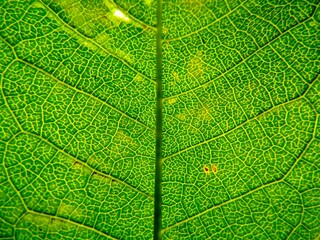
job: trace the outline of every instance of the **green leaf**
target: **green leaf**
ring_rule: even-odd
[[[177,1],[133,0],[1,0],[0,8],[0,238],[7,239],[265,239],[318,239],[320,235],[320,9],[318,0],[223,0],[181,0]]]

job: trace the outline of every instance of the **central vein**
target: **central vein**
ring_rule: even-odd
[[[157,13],[157,23],[156,46],[156,156],[155,179],[155,191],[154,198],[155,196],[154,209],[154,240],[161,240],[161,177],[162,163],[161,165],[162,157],[162,0],[158,0]]]

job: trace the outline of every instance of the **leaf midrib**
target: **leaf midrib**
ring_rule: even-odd
[[[162,84],[162,0],[158,0],[157,4],[157,22],[156,45],[156,149],[155,153],[156,153],[155,177],[154,208],[154,240],[158,240],[161,239],[161,200],[162,202],[161,195],[161,182],[162,160],[162,103],[163,99]]]

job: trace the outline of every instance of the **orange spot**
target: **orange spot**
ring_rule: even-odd
[[[211,165],[212,171],[216,173],[217,171],[217,167],[213,164]]]
[[[207,166],[203,166],[205,167],[203,168],[205,173],[208,174],[209,174],[209,168]]]

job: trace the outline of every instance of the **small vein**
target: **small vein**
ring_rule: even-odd
[[[283,180],[277,180],[265,184],[254,189],[244,194],[229,200],[214,206],[199,213],[193,216],[186,219],[180,221],[168,227],[163,229],[162,232],[163,233],[186,222],[190,221],[198,217],[202,216],[202,215],[211,211],[217,208],[219,208],[232,202],[236,201],[245,197],[255,192],[265,188],[269,186],[273,185]]]
[[[300,97],[292,99],[292,100],[279,104],[264,111],[258,114],[253,117],[246,120],[237,126],[230,129],[224,132],[223,133],[213,137],[214,138],[207,139],[201,142],[191,146],[183,149],[177,152],[167,156],[162,159],[163,161],[163,162],[168,159],[178,155],[191,149],[198,147],[202,145],[210,142],[221,137],[225,136],[229,133],[234,131],[240,128],[246,124],[256,119],[269,112],[270,112],[276,108],[283,106],[283,105],[291,103],[298,100],[301,96]]]
[[[167,156],[163,158],[162,159],[163,162],[168,159],[187,151],[212,141],[216,139],[224,136],[231,132],[236,130],[240,128],[247,123],[252,121],[262,116],[263,115],[268,113],[279,107],[286,105],[304,98],[304,97],[312,86],[315,83],[319,76],[319,73],[312,81],[301,95],[297,97],[279,104],[272,107],[266,110],[265,110],[258,114],[253,117],[246,120],[237,126],[230,129],[224,132],[223,133],[213,137],[214,138],[207,139],[201,142],[191,146],[183,149],[177,152]]]
[[[59,152],[71,158],[76,162],[80,163],[87,167],[90,171],[95,172],[110,179],[114,180],[137,192],[144,196],[153,201],[154,199],[153,197],[146,193],[127,183],[117,178],[96,169],[91,166],[87,163],[80,160],[63,150],[62,150],[53,143],[50,142],[50,141],[43,137],[33,133],[29,132],[23,130],[21,133],[22,133],[33,136],[43,141]]]
[[[317,119],[316,117],[313,129],[313,134],[311,138],[310,139],[307,144],[301,152],[299,156],[292,166],[290,168],[287,173],[283,176],[283,179],[285,179],[290,173],[298,163],[300,159],[304,154],[307,150],[313,141],[314,137],[314,133],[316,130],[317,123]]]
[[[5,95],[4,93],[4,89],[3,84],[4,76],[8,69],[13,65],[16,60],[13,60],[6,68],[3,72],[4,73],[0,75],[0,86],[2,95],[4,100],[5,106],[6,106],[13,117],[14,121],[16,122],[19,129],[21,131],[23,130],[22,127],[19,122],[16,115],[15,114],[10,107],[7,100]]]
[[[253,16],[254,16],[262,21],[266,22],[272,26],[281,34],[281,30],[273,23],[271,22],[273,21],[267,20],[258,15],[253,13],[245,6],[242,7],[247,11],[247,12]]]
[[[10,42],[6,41],[8,40],[6,39],[5,38],[1,36],[1,33],[0,35],[0,39],[5,42],[8,46],[10,49],[11,47],[11,50],[17,60],[18,58],[18,57],[14,48],[14,46],[12,46]]]
[[[70,26],[64,21],[48,6],[41,0],[39,0],[45,8],[59,20],[65,27],[74,32],[79,36],[100,48],[102,50],[107,53],[111,56],[119,60],[120,61],[132,70],[138,74],[139,74],[150,81],[155,84],[155,80],[154,80],[132,67],[129,63],[122,59],[118,56],[111,52],[107,49],[98,43],[80,33],[77,29],[73,28]]]
[[[183,39],[184,38],[195,34],[201,31],[218,22],[222,19],[228,16],[234,12],[248,1],[249,0],[246,0],[244,1],[231,11],[224,15],[216,19],[212,22],[203,27],[200,28],[195,31],[192,32],[179,37],[169,39],[165,39],[161,41],[163,42],[169,42]]]
[[[27,212],[33,214],[43,216],[53,219],[58,220],[64,222],[71,223],[69,224],[75,225],[78,227],[85,228],[92,231],[96,232],[98,234],[108,238],[109,239],[118,240],[118,239],[107,234],[94,228],[87,225],[78,223],[69,219],[64,218],[56,216],[46,213],[36,212],[38,211],[28,209]]]
[[[3,156],[3,163],[5,171],[5,173],[7,177],[8,181],[13,188],[16,192],[17,194],[20,198],[23,205],[25,209],[26,212],[28,209],[28,208],[20,192],[13,183],[8,172],[8,169],[6,165],[6,155],[8,150],[8,146],[11,140],[12,140],[20,134],[22,133],[20,132],[16,134],[15,135],[15,136],[9,140],[6,144]]]
[[[45,75],[65,86],[77,92],[85,95],[90,97],[90,98],[94,99],[103,104],[107,106],[113,110],[126,117],[149,130],[153,132],[155,130],[153,129],[141,122],[127,114],[121,111],[108,103],[93,95],[82,90],[76,88],[66,83],[49,73],[35,65],[24,60],[21,59],[17,60],[39,71]]]
[[[315,7],[311,15],[311,16],[315,21],[320,22],[314,18],[315,14],[316,13],[320,3],[320,1],[319,1],[313,6]]]
[[[190,92],[194,91],[203,87],[209,84],[214,81],[220,77],[224,76],[228,73],[235,69],[243,63],[244,63],[248,60],[254,55],[259,52],[266,47],[270,45],[275,41],[285,34],[285,33],[289,32],[297,27],[301,25],[305,22],[309,20],[311,18],[308,18],[304,20],[288,29],[277,36],[270,41],[260,47],[259,47],[253,52],[245,58],[244,58],[232,67],[225,71],[219,74],[219,75],[212,79],[195,87],[183,92],[163,98],[164,101],[173,98],[183,95],[185,95]]]
[[[0,35],[0,37],[3,41],[7,43],[8,45],[12,50],[16,59],[17,60],[14,60],[7,66],[2,75],[4,76],[6,71],[8,70],[15,61],[19,61],[28,65],[33,68],[38,70],[42,73],[48,76],[57,81],[65,86],[83,94],[84,94],[100,102],[116,111],[122,115],[127,117],[137,123],[141,125],[147,129],[151,131],[155,130],[151,128],[145,124],[130,116],[111,105],[95,96],[91,94],[81,90],[69,85],[57,78],[53,75],[49,73],[35,65],[24,60],[18,57],[15,51],[13,46],[9,43]],[[3,90],[3,84],[1,80],[1,90],[3,94],[3,95],[5,99],[5,96]],[[6,99],[6,105],[8,106]],[[15,115],[13,112],[11,114]],[[3,77],[1,77],[2,81]],[[139,74],[140,76],[140,73],[136,73]]]
[[[110,3],[113,4],[116,8],[120,10],[124,13],[130,16],[130,18],[137,22],[138,23],[142,26],[149,28],[156,32],[157,31],[157,27],[155,27],[146,23],[139,19],[135,17],[126,10],[121,7],[121,6],[114,2],[115,1],[110,0]]]
[[[306,84],[308,84],[297,70],[290,65],[285,59],[282,55],[280,55],[276,49],[271,45],[269,46],[274,52],[274,54],[275,52],[277,56],[286,64],[288,68],[292,69],[297,76],[299,76],[300,79]]]
[[[296,226],[292,228],[292,229],[288,235],[287,235],[286,239],[290,239],[290,237],[294,232],[295,234],[296,229],[302,224],[304,218],[305,208],[303,204],[303,199],[301,195],[301,193],[300,193],[289,184],[287,183],[288,186],[292,189],[296,191],[299,195],[302,209],[302,213],[301,214],[300,219]],[[288,223],[287,220],[286,222]],[[292,226],[291,223],[290,225]]]
[[[186,219],[180,221],[162,230],[162,234],[163,233],[169,230],[182,224],[192,220],[205,214],[215,209],[219,208],[232,202],[234,202],[256,192],[260,190],[262,190],[269,186],[282,182],[286,184],[285,181],[286,176],[289,174],[303,156],[306,151],[310,145],[313,139],[313,137],[311,137],[311,138],[306,145],[303,150],[297,158],[297,159],[285,175],[278,179],[279,180],[272,181],[256,188],[244,194],[219,204],[205,210],[193,216]]]
[[[6,143],[7,145],[14,139],[19,135],[25,133],[23,134],[31,135],[45,142],[52,147],[58,151],[78,162],[84,165],[93,172],[96,172],[103,176],[107,177],[116,181],[143,195],[149,199],[153,201],[154,201],[154,198],[148,194],[125,182],[121,180],[110,175],[95,169],[88,164],[80,160],[61,149],[51,142],[43,137],[30,132],[25,131],[22,127],[17,118],[11,109],[8,104],[8,106],[7,107],[13,115],[14,120],[16,121],[20,130],[19,132]],[[5,95],[4,97],[4,98],[6,102]],[[4,158],[5,160],[5,156],[4,154]],[[13,184],[11,181],[9,182]],[[9,174],[8,177],[9,179]]]

